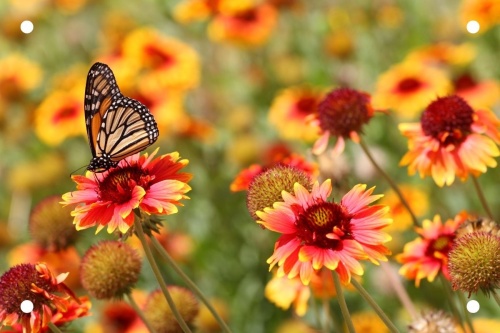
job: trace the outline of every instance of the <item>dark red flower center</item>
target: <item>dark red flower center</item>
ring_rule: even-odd
[[[106,331],[113,332],[124,332],[131,327],[134,322],[138,317],[135,311],[127,304],[123,302],[116,302],[109,304],[109,306],[103,310],[103,327],[105,325]]]
[[[79,110],[79,106],[80,105],[77,104],[73,105],[66,105],[62,107],[58,110],[57,111],[52,118],[52,122],[55,124],[68,119],[75,118],[78,114]]]
[[[33,264],[21,264],[11,268],[0,277],[0,308],[8,313],[16,313],[20,316],[26,315],[21,310],[20,305],[24,300],[28,300],[33,303],[35,312],[42,310],[42,305],[46,305],[53,307],[51,301],[41,293],[36,293],[32,291],[32,284],[45,291],[50,294],[58,290],[58,286],[51,283],[50,280],[42,277]]]
[[[352,239],[351,226],[351,216],[344,207],[338,204],[329,202],[320,202],[309,207],[304,211],[298,214],[296,222],[298,230],[298,235],[302,240],[305,245],[312,245],[317,247],[338,250],[342,249],[342,239]],[[336,239],[328,238],[326,234],[336,234]]]
[[[476,81],[474,80],[472,76],[467,73],[465,73],[457,78],[454,82],[454,86],[456,91],[461,91],[473,88],[477,85]]]
[[[434,253],[437,252],[441,253],[445,256],[448,254],[452,247],[455,236],[452,234],[450,235],[442,235],[437,238],[430,243],[426,250],[426,256],[431,257],[435,257]]]
[[[444,145],[458,145],[466,139],[467,135],[471,133],[471,126],[473,122],[473,116],[474,110],[461,97],[454,95],[439,98],[431,103],[423,113],[421,119],[421,123],[422,129],[425,135],[433,137],[438,140]]]
[[[400,93],[412,93],[419,89],[422,85],[422,82],[414,78],[409,77],[404,79],[398,83],[397,90]]]
[[[150,58],[151,63],[153,68],[164,67],[168,67],[174,63],[174,57],[170,54],[166,53],[164,50],[160,49],[155,45],[151,44],[149,44],[145,46],[144,51]]]
[[[252,9],[245,10],[238,13],[234,16],[234,19],[243,23],[251,23],[256,21],[258,17],[256,9],[250,8]]]
[[[373,115],[373,110],[370,104],[370,97],[368,94],[347,88],[340,88],[332,91],[321,101],[318,107],[318,117],[322,131],[330,131],[331,135],[345,137],[349,137],[351,132],[360,132],[363,124],[368,122]]]
[[[304,96],[297,101],[296,106],[296,111],[300,114],[305,116],[313,113],[316,111],[317,101],[314,97],[312,97]]]
[[[132,192],[136,186],[141,186],[146,192],[149,188],[149,184],[152,178],[145,170],[136,165],[132,165],[124,167],[119,167],[111,170],[99,184],[99,196],[101,201],[110,201],[117,204],[121,204],[129,201],[132,197]]]

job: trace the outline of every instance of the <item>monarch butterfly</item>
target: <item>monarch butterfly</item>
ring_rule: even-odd
[[[136,100],[123,96],[120,91],[113,73],[108,65],[97,62],[90,68],[86,82],[84,106],[86,129],[90,148],[93,156],[86,170],[100,173],[117,166],[119,161],[126,157],[141,151],[155,142],[159,134],[158,128],[153,116],[143,104]]]

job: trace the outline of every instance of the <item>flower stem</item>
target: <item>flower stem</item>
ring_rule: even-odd
[[[473,176],[471,176],[476,191],[478,195],[480,201],[486,213],[491,220],[495,220],[493,216],[492,212],[486,200],[483,192],[481,188],[477,179],[477,177]]]
[[[48,326],[53,333],[62,333],[62,331],[55,325],[51,322],[50,323],[49,321]]]
[[[471,333],[475,333],[471,318],[468,311],[467,310],[466,301],[464,296],[462,292],[458,291],[460,292],[457,292],[460,304],[461,304],[463,313],[464,313],[465,320],[470,329],[470,331]]]
[[[389,330],[391,332],[395,333],[399,333],[398,329],[396,327],[390,320],[384,312],[378,305],[375,301],[369,294],[355,279],[351,279],[351,281],[352,285],[356,288],[361,295],[370,305],[378,315],[380,318],[384,323]]]
[[[329,301],[327,298],[323,298],[322,302],[322,306],[324,314],[324,319],[322,325],[323,332],[325,332],[326,333],[331,331],[331,323],[330,318],[331,320],[330,311],[330,306]]]
[[[464,321],[461,314],[456,306],[455,302],[453,298],[453,293],[449,285],[447,280],[443,277],[445,276],[440,275],[440,277],[439,277],[441,281],[446,294],[451,311],[456,320],[459,324],[464,332],[465,332],[465,327],[463,323]]]
[[[145,325],[151,333],[156,333],[156,331],[151,326],[151,325],[146,319],[142,310],[140,309],[130,293],[125,294],[125,295],[129,304],[131,305],[134,310],[141,319]]]
[[[172,311],[172,313],[182,329],[186,333],[191,333],[191,331],[182,317],[179,312],[169,292],[166,284],[164,280],[153,256],[150,248],[147,242],[141,223],[143,217],[138,217],[140,218],[135,218],[134,224],[136,233],[144,249],[145,254],[149,262],[155,276],[166,299],[168,304]]]
[[[388,174],[384,172],[382,168],[378,165],[369,151],[368,148],[361,137],[359,142],[362,149],[378,172],[386,179],[390,186],[399,198],[402,204],[406,209],[410,215],[414,226],[418,227],[419,225],[418,221],[415,214],[402,194],[398,186],[397,185]]]
[[[340,279],[337,273],[338,272],[332,271],[333,279],[341,311],[349,333],[355,333],[355,331],[346,303],[343,293],[342,288],[340,281]]]
[[[407,292],[402,283],[401,279],[393,270],[390,264],[386,262],[381,262],[380,264],[397,296],[410,315],[414,321],[418,316],[417,312]]]
[[[155,237],[150,237],[152,243],[155,248],[159,253],[176,272],[184,281],[186,284],[197,296],[205,305],[212,314],[222,329],[226,333],[231,333],[231,331],[227,325],[217,312],[208,299],[196,285],[182,270],[175,262],[169,254],[168,254]]]

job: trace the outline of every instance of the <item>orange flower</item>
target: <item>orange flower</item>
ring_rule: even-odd
[[[318,105],[323,94],[308,87],[292,87],[279,92],[273,101],[269,113],[269,119],[271,123],[275,125],[281,136],[285,139],[312,141],[318,138],[319,128],[314,124],[308,122],[308,118],[316,114]]]
[[[72,178],[77,184],[77,191],[64,194],[62,204],[67,205],[78,205],[72,212],[77,230],[85,229],[97,225],[97,233],[106,226],[110,234],[116,229],[125,234],[134,222],[134,209],[139,208],[148,214],[170,215],[178,212],[177,205],[181,205],[180,200],[189,198],[184,194],[191,189],[186,183],[193,177],[190,173],[178,172],[187,165],[188,160],[179,160],[179,154],[176,152],[153,158],[159,149],[157,149],[148,157],[147,153],[141,156],[139,153],[128,157],[120,161],[116,167],[102,173],[93,173],[88,171],[85,176],[73,176]]]
[[[454,81],[455,94],[463,98],[474,108],[492,108],[499,99],[500,93],[500,86],[498,82],[494,80],[486,80],[478,82],[468,73],[464,73]]]
[[[478,22],[480,26],[479,32],[482,33],[486,31],[495,25],[500,24],[500,4],[498,0],[463,0],[461,5],[460,12],[462,26],[466,26],[467,22],[474,20]]]
[[[500,121],[492,112],[485,110],[473,110],[462,98],[455,95],[445,97],[439,98],[431,103],[423,114],[420,123],[408,123],[400,124],[399,128],[403,135],[409,138],[409,150],[400,161],[400,165],[408,165],[408,172],[412,176],[417,170],[421,177],[432,176],[437,186],[451,185],[457,176],[464,181],[470,173],[476,176],[487,171],[487,167],[494,167],[498,164],[493,157],[500,156],[500,152],[497,146],[500,142]]]
[[[452,247],[455,236],[455,232],[457,228],[463,220],[463,215],[459,215],[454,219],[448,219],[443,226],[440,215],[435,215],[433,221],[427,219],[423,221],[422,228],[416,228],[416,232],[420,235],[420,237],[406,244],[403,253],[397,255],[396,259],[404,265],[400,268],[399,273],[409,279],[415,279],[415,283],[418,288],[422,279],[427,278],[431,283],[441,271],[445,277],[449,279],[448,266],[448,254]]]
[[[254,177],[272,167],[279,164],[293,166],[303,171],[314,179],[318,173],[318,168],[316,164],[308,161],[302,156],[298,154],[290,152],[284,145],[277,145],[270,148],[265,156],[263,165],[253,164],[239,173],[231,184],[230,189],[234,192],[247,190]]]
[[[89,314],[90,304],[87,297],[77,298],[74,294],[63,282],[68,274],[53,275],[44,263],[37,264],[22,264],[12,267],[0,277],[0,288],[1,292],[0,303],[0,329],[5,326],[13,326],[19,324],[25,332],[37,333],[48,332],[49,321],[58,326]],[[21,311],[21,303],[26,300],[31,301],[34,307],[32,311],[28,313]]]
[[[81,110],[82,106],[82,94],[83,88],[78,86],[70,90],[56,90],[49,94],[35,110],[35,132],[40,139],[47,144],[55,146],[61,144],[66,138],[85,134],[84,115]]]
[[[369,260],[375,264],[380,260],[387,261],[386,255],[391,253],[383,244],[389,241],[391,237],[380,229],[393,222],[390,218],[385,217],[389,207],[380,205],[368,206],[373,202],[380,198],[380,195],[372,195],[374,188],[366,189],[366,185],[357,185],[346,194],[339,203],[326,201],[332,190],[330,179],[320,185],[317,181],[310,192],[297,182],[294,187],[294,193],[282,192],[283,201],[256,213],[261,220],[257,222],[268,229],[282,234],[276,243],[273,255],[267,261],[272,269],[277,263],[278,267],[278,277],[285,276],[292,278],[299,276],[302,282],[307,285],[311,280],[314,271],[325,267],[338,273],[342,282],[348,284],[351,278],[351,273],[361,276],[364,272],[359,260]]]
[[[0,72],[0,101],[5,100],[12,100],[19,99],[23,94],[36,88],[42,80],[42,71],[39,65],[27,59],[19,54],[12,54],[0,59],[0,68],[3,68]]]
[[[444,71],[430,66],[426,66],[419,62],[409,61],[394,66],[380,76],[377,81],[375,91],[372,96],[372,102],[375,109],[392,109],[403,117],[410,118],[415,117],[434,97],[448,93],[451,89],[451,84]]]
[[[413,62],[419,62],[426,65],[441,65],[445,64],[450,65],[465,65],[471,62],[476,56],[476,49],[472,44],[466,43],[458,44],[458,45],[446,42],[440,42],[419,48],[413,51],[406,57],[406,61]]]
[[[215,16],[208,27],[208,34],[211,39],[218,42],[227,42],[241,46],[245,46],[252,47],[259,46],[266,42],[274,28],[277,20],[277,13],[273,6],[263,3],[252,7],[246,7],[238,10],[226,11]]]
[[[184,24],[189,23],[193,21],[203,20],[218,12],[220,0],[183,0],[177,4],[174,8],[173,13],[174,18],[179,22]]]
[[[198,55],[191,47],[178,40],[171,37],[165,36],[153,28],[141,28],[133,31],[125,38],[123,45],[123,56],[126,60],[137,64],[145,70],[139,77],[139,88],[148,93],[163,93],[164,89],[178,89],[183,90],[195,88],[199,84],[200,70]]]

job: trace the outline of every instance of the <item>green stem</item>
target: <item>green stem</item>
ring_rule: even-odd
[[[369,151],[368,148],[364,142],[360,136],[360,145],[362,149],[378,172],[382,175],[399,198],[402,204],[406,209],[410,215],[414,226],[418,228],[419,224],[415,214],[402,194],[398,186],[397,185],[388,174],[384,172],[382,168],[378,165]]]
[[[322,306],[324,315],[324,318],[322,328],[325,333],[331,332],[330,331],[331,324],[330,307],[329,301],[327,298],[323,298],[322,302]]]
[[[333,279],[337,295],[338,300],[344,320],[347,326],[349,333],[355,333],[355,330],[346,303],[343,293],[341,284],[340,279],[336,271],[332,271]]]
[[[441,281],[447,297],[448,303],[450,307],[452,313],[456,320],[459,324],[464,332],[465,332],[465,327],[463,323],[464,321],[460,312],[456,306],[455,302],[453,298],[453,292],[450,287],[447,280],[445,279],[443,275],[440,275],[439,277]]]
[[[494,218],[491,210],[486,200],[483,192],[481,188],[477,179],[477,177],[473,176],[471,176],[476,191],[478,195],[480,201],[486,213],[491,220],[494,220]]]
[[[464,313],[465,320],[470,329],[470,331],[471,333],[475,333],[471,318],[469,313],[467,309],[465,297],[461,291],[457,292],[460,304],[461,304],[463,313]]]
[[[50,323],[49,321],[48,326],[53,333],[62,333],[62,331],[55,325],[51,322]]]
[[[159,253],[176,272],[184,281],[186,284],[197,296],[205,305],[212,314],[224,332],[231,333],[231,330],[217,312],[208,299],[203,293],[196,285],[182,270],[175,262],[169,254],[168,254],[155,237],[150,237],[152,243],[155,248]]]
[[[390,320],[384,312],[378,305],[365,289],[354,279],[351,279],[351,281],[352,285],[356,288],[361,295],[370,305],[378,315],[380,318],[384,323],[389,330],[391,332],[395,333],[399,333],[398,329],[396,327]]]
[[[140,218],[135,218],[134,224],[136,233],[144,249],[145,254],[149,262],[155,276],[166,299],[168,304],[172,311],[172,313],[182,329],[186,333],[191,333],[191,331],[182,317],[179,312],[169,292],[166,284],[163,278],[155,260],[153,256],[150,248],[147,242],[142,226],[142,217],[138,217]]]
[[[392,268],[390,264],[386,262],[381,262],[380,264],[397,296],[410,315],[410,316],[414,321],[418,316],[417,312],[401,280],[400,276],[395,273]]]
[[[132,307],[148,329],[151,333],[156,333],[155,329],[153,328],[149,322],[145,317],[143,311],[139,308],[137,304],[133,298],[128,292],[125,296],[126,297],[128,302]]]

